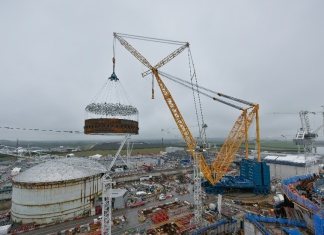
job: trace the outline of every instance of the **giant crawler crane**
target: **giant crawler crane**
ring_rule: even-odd
[[[114,39],[116,39],[134,56],[144,65],[149,69],[141,75],[144,77],[149,74],[153,74],[158,84],[167,105],[178,127],[187,146],[193,157],[196,166],[194,172],[194,179],[195,218],[195,223],[199,225],[201,221],[201,186],[200,171],[209,182],[214,186],[224,176],[238,149],[244,140],[246,145],[246,158],[248,154],[248,131],[254,120],[256,121],[256,140],[258,159],[260,163],[260,146],[259,123],[259,118],[258,113],[259,105],[239,99],[217,92],[212,91],[198,86],[198,83],[194,84],[159,71],[161,67],[169,62],[187,48],[190,54],[189,42],[182,42],[166,40],[123,34],[114,33]],[[232,107],[241,111],[241,115],[239,116],[224,143],[213,163],[209,164],[204,158],[202,152],[202,143],[197,143],[190,131],[170,92],[161,78],[160,75],[191,89],[199,94],[207,96],[214,100]],[[176,44],[180,47],[167,56],[154,66],[130,44],[124,39],[126,38],[165,43]],[[202,138],[205,126],[204,122],[201,126],[200,137]],[[195,77],[196,74],[193,67],[193,73],[190,78]],[[152,88],[152,98],[154,98],[154,91]],[[208,94],[213,92],[215,96]],[[227,99],[230,101],[223,101]]]

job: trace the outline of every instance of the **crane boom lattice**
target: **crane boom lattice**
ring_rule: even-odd
[[[158,69],[170,61],[188,47],[189,47],[189,43],[177,43],[182,46],[177,49],[162,60],[154,67],[134,48],[124,39],[122,34],[114,33],[114,37],[118,39],[120,43],[144,65],[149,69],[141,75],[145,76],[151,73],[153,74],[158,84],[167,105],[179,129],[184,140],[196,163],[199,163],[199,168],[207,180],[214,185],[220,180],[227,170],[243,140],[245,139],[247,147],[248,140],[247,137],[248,137],[247,133],[253,121],[256,120],[256,134],[258,153],[258,160],[260,163],[260,142],[258,113],[259,105],[240,99],[223,94],[218,92],[214,92],[220,99],[199,91],[200,94],[203,94],[217,101],[242,111],[242,113],[235,123],[224,144],[215,160],[210,166],[202,155],[202,151],[198,151],[197,144],[186,123],[171,94],[160,77],[160,74],[169,78],[187,87],[192,89],[192,86],[188,85],[172,76],[165,73],[161,73]],[[148,40],[152,38],[133,36],[130,38]],[[243,108],[235,104],[240,103],[249,106],[248,108]],[[234,103],[222,100],[221,98],[225,98],[230,100],[237,103]],[[162,40],[153,39],[152,41],[162,42]],[[198,91],[199,86],[195,87]]]

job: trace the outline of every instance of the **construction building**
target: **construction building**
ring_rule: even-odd
[[[111,193],[112,203],[112,208],[116,209],[125,208],[125,206],[127,199],[128,191],[125,189],[112,189]]]
[[[263,160],[270,168],[270,177],[273,178],[283,179],[292,177],[298,175],[305,175],[305,168],[312,167],[312,173],[318,174],[319,172],[320,164],[322,164],[323,157],[319,155],[313,155],[307,156],[303,154],[298,155],[294,154],[273,154],[266,156]]]

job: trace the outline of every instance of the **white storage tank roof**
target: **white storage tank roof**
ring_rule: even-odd
[[[23,172],[13,178],[13,181],[17,182],[26,183],[35,183],[52,182],[73,180],[77,179],[84,178],[106,172],[107,171],[104,166],[97,162],[86,159],[78,158],[61,158],[63,159],[52,160],[39,164]]]
[[[62,158],[55,160],[51,160],[35,166],[21,173],[13,178],[12,183],[13,188],[12,193],[11,218],[13,222],[25,224],[32,223],[41,224],[54,223],[58,221],[63,221],[90,214],[91,210],[94,206],[94,199],[102,193],[102,175],[106,172],[106,168],[99,163],[88,159],[80,158]]]
[[[264,158],[264,161],[267,162],[271,162],[279,164],[286,164],[290,165],[299,164],[305,164],[305,155],[297,155],[289,154],[287,155],[279,154],[277,155],[269,155]],[[321,157],[318,155],[313,155],[311,156],[307,156],[308,161],[315,161],[315,162]]]

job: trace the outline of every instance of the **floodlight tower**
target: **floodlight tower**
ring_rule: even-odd
[[[138,135],[138,112],[137,108],[129,104],[130,100],[122,87],[120,82],[115,73],[115,54],[113,60],[113,73],[107,80],[102,89],[100,89],[95,98],[85,109],[86,115],[84,130],[84,134],[97,135],[123,135],[124,137],[119,148],[102,179],[102,219],[101,223],[102,235],[111,235],[112,215],[111,210],[112,203],[111,199],[113,182],[113,174],[111,170],[119,156],[129,168],[130,166],[129,157],[128,155],[125,163],[124,159],[119,155],[126,142],[129,147],[129,140],[132,134]],[[127,150],[127,156],[129,153],[128,148]]]

